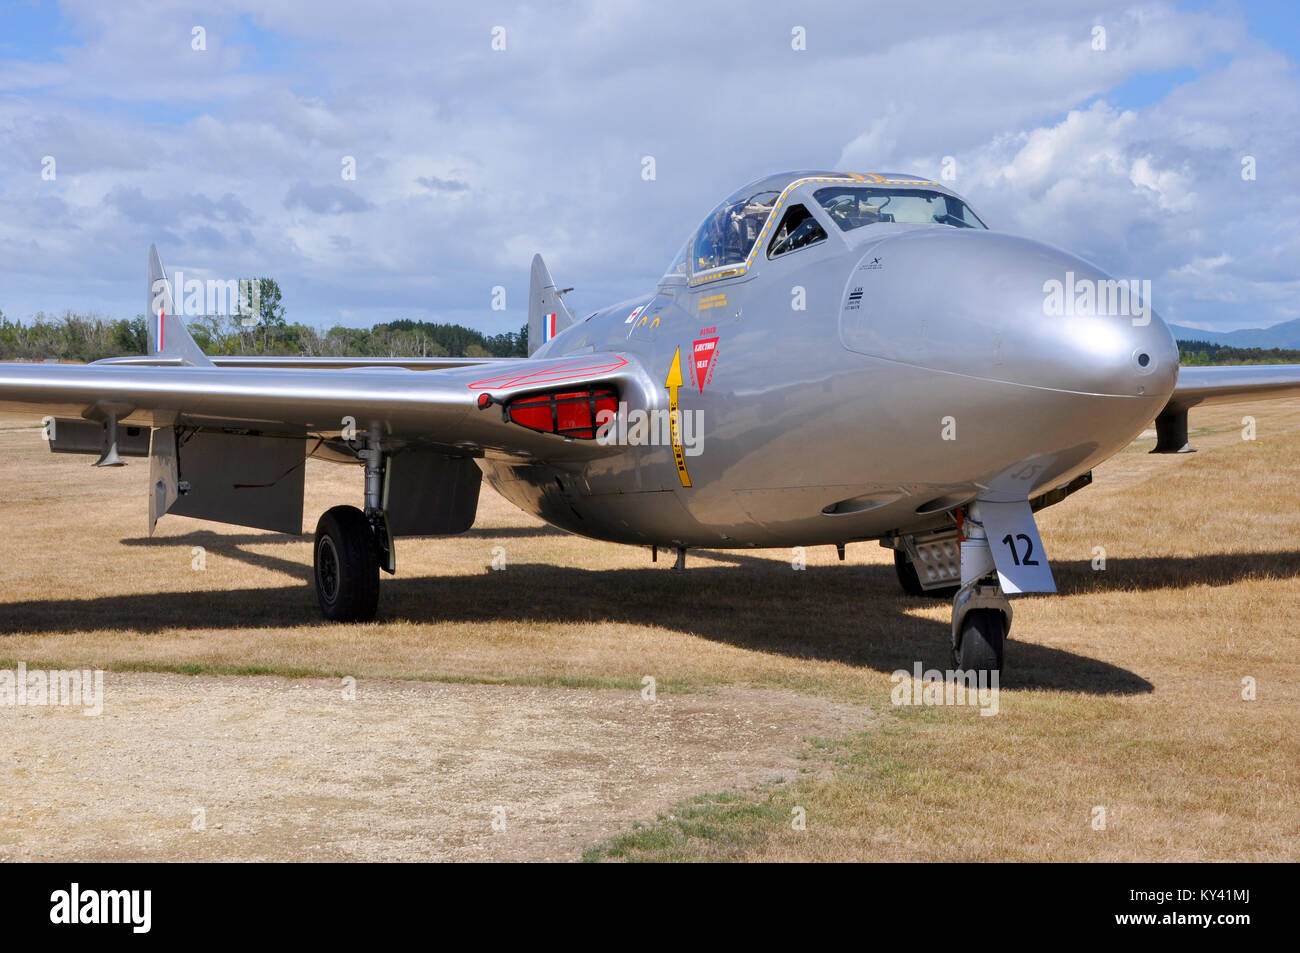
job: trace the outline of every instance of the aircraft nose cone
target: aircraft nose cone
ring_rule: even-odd
[[[1150,281],[1113,279],[1083,260],[1038,242],[992,232],[950,229],[920,229],[869,248],[850,279],[841,316],[842,340],[849,349],[944,371],[1025,385],[1088,394],[1143,397],[1168,396],[1175,386],[1178,369],[1178,348],[1166,325],[1151,307]]]
[[[1126,396],[1168,396],[1176,385],[1179,355],[1175,339],[1152,305],[1151,280],[1137,277],[1114,279],[1082,260],[1046,246],[1039,246],[1021,279],[1027,286],[1022,292],[1024,299],[1019,305],[1021,325],[1027,329],[1041,324],[1041,333],[1030,333],[1037,359],[1059,376],[1061,388],[1085,393]],[[1016,380],[1026,382],[1038,375],[1032,366],[1020,367]]]

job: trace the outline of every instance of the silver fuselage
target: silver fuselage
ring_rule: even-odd
[[[664,382],[675,353],[688,368],[696,341],[717,338],[704,386],[688,377],[678,393],[681,412],[703,411],[703,452],[686,460],[691,486],[683,486],[671,445],[631,446],[592,462],[561,466],[524,463],[494,454],[479,461],[493,486],[516,505],[564,529],[595,538],[631,543],[717,548],[825,544],[917,531],[944,521],[946,512],[972,499],[1030,500],[1093,468],[1132,441],[1166,404],[1178,378],[1178,349],[1159,316],[1056,314],[1045,308],[1045,282],[1104,281],[1108,277],[1087,262],[1047,245],[993,231],[881,222],[844,233],[823,215],[828,240],[771,260],[760,254],[743,275],[696,284],[681,276],[663,278],[654,293],[597,312],[562,333],[537,353],[537,358],[617,351],[642,370],[621,395],[632,409],[667,410],[669,394]]]

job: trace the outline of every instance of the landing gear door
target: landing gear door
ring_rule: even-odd
[[[153,535],[158,519],[169,511],[178,498],[178,474],[175,430],[171,426],[152,429],[150,444],[149,515],[149,536]]]
[[[173,514],[297,535],[301,533],[306,445],[305,438],[198,431],[184,436],[176,442],[177,489],[179,494],[170,504],[168,511]]]
[[[978,510],[996,566],[1003,591],[1009,594],[1035,592],[1056,593],[1056,585],[1034,519],[1029,501],[1005,502],[992,502],[979,500]]]

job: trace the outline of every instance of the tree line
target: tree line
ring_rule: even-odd
[[[369,328],[334,327],[325,329],[284,321],[282,307],[272,320],[251,321],[238,315],[207,315],[186,324],[202,351],[214,355],[254,355],[360,357],[502,357],[527,355],[527,329],[490,335],[460,325],[408,320],[377,324]],[[67,311],[59,318],[39,312],[28,322],[12,321],[0,313],[0,360],[23,361],[53,360],[87,362],[110,357],[145,354],[147,349],[147,326],[144,314],[127,320]]]
[[[1184,365],[1202,366],[1211,365],[1291,364],[1300,363],[1300,350],[1280,348],[1244,348],[1216,344],[1204,341],[1179,341],[1180,363]]]

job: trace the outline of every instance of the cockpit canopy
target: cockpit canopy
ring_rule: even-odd
[[[727,198],[710,212],[670,265],[667,276],[689,277],[693,282],[743,274],[754,255],[756,245],[770,241],[767,256],[774,257],[826,238],[826,233],[802,204],[786,209],[793,200],[789,193],[794,187],[807,184],[814,200],[843,232],[876,223],[931,224],[962,228],[988,228],[962,200],[935,183],[909,176],[805,171],[778,174],[750,183]]]

